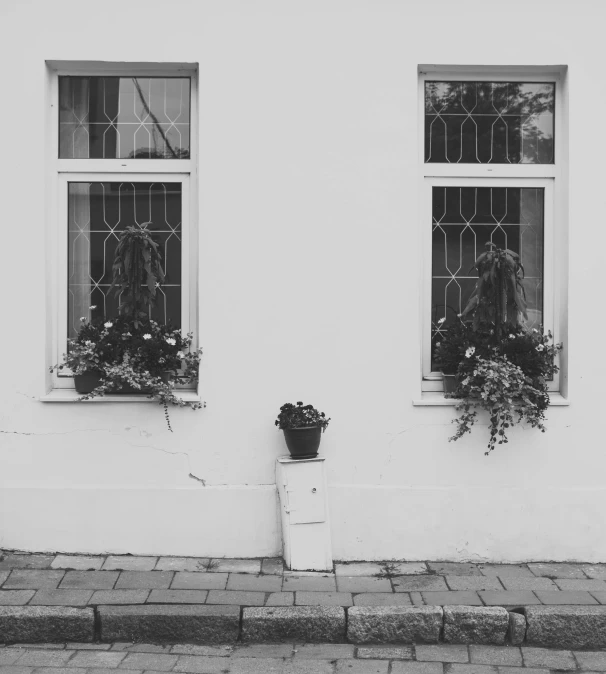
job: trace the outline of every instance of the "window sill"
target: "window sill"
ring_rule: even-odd
[[[157,403],[157,401],[149,398],[144,394],[115,394],[95,398],[83,402],[92,403]],[[38,399],[42,402],[77,402],[81,395],[73,389],[55,389]],[[176,394],[186,402],[202,402],[200,397],[196,391],[190,390],[181,390]]]
[[[412,404],[415,406],[455,406],[459,400],[451,398],[445,398],[443,392],[433,392],[424,392],[421,394],[421,398],[413,399]],[[570,406],[570,401],[557,392],[550,393],[550,406]]]

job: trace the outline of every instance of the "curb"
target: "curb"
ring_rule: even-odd
[[[151,604],[84,608],[37,606],[0,606],[0,643],[45,643],[130,641],[134,642],[226,644],[242,641],[252,643],[287,642],[380,644],[399,643],[445,643],[501,645],[506,644],[575,649],[606,649],[606,606],[530,606],[507,610],[502,607],[457,606],[381,607],[294,606],[290,607],[246,607],[222,605],[159,605]]]

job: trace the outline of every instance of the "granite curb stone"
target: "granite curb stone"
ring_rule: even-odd
[[[548,647],[571,648],[606,648],[606,607],[600,606],[532,606],[525,608],[527,627],[526,640],[528,645]]]
[[[21,642],[25,643],[46,642],[63,642],[70,641],[89,642],[93,640],[94,632],[94,613],[92,608],[55,607],[47,606],[0,606],[0,642]]]
[[[198,643],[228,643],[236,641],[238,637],[240,617],[240,610],[239,606],[201,605],[134,605],[132,606],[100,606],[98,610],[101,641],[145,641],[165,643],[189,642]]]
[[[443,610],[438,606],[410,607],[393,606],[371,607],[357,606],[348,610],[348,621],[347,636],[350,641],[357,643],[390,643],[401,642],[438,643],[443,619]]]
[[[504,644],[509,625],[509,615],[506,609],[499,607],[450,606],[444,606],[444,641],[451,643],[489,644],[498,645]]]
[[[284,607],[245,608],[243,612],[242,631],[242,640],[250,642],[271,642],[278,643],[289,641],[338,643],[345,641],[345,610],[341,607],[313,607],[294,606]]]

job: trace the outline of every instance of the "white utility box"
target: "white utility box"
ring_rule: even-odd
[[[327,494],[324,458],[318,458],[296,460],[286,456],[277,458],[276,479],[280,502],[284,557],[287,567],[292,570],[332,571],[333,562],[327,500]]]

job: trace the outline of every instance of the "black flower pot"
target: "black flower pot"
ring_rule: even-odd
[[[445,394],[454,394],[456,390],[458,384],[459,378],[458,374],[447,374],[443,373],[443,385]]]
[[[293,459],[304,459],[313,458],[317,456],[321,438],[322,429],[319,425],[312,427],[308,427],[288,429],[283,429],[286,443],[289,450],[290,454]]]

